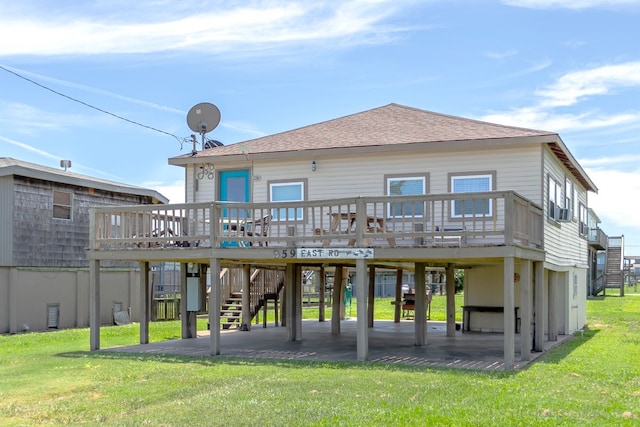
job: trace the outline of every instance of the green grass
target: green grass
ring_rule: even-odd
[[[581,426],[638,425],[640,418],[640,295],[622,298],[614,297],[587,301],[589,325],[584,334],[545,355],[527,369],[519,372],[480,372],[377,364],[242,360],[151,355],[131,355],[89,352],[89,334],[87,329],[0,336],[0,425],[158,425],[171,426],[194,425],[330,425],[531,426]],[[104,347],[138,342],[138,325],[102,328],[101,339]],[[179,337],[180,327],[176,321],[150,324],[151,341]]]
[[[374,318],[381,320],[394,320],[394,306],[390,303],[395,300],[393,297],[386,297],[384,298],[376,298],[374,306]],[[442,295],[433,295],[431,303],[430,320],[439,321],[446,321],[446,296]],[[462,313],[460,308],[463,304],[463,294],[455,294],[456,316],[456,321],[462,322]],[[318,307],[310,307],[303,310],[303,319],[318,319]],[[347,305],[345,308],[345,317],[356,317],[356,310],[357,304],[355,296],[351,301],[351,306]],[[325,317],[327,320],[331,318],[331,307],[325,307]],[[268,321],[272,320],[272,315],[268,315]]]

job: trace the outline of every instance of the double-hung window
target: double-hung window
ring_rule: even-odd
[[[566,178],[565,183],[565,200],[564,207],[567,211],[569,220],[575,216],[574,199],[574,189],[573,182],[568,178]]]
[[[305,180],[299,181],[275,182],[269,183],[270,199],[271,202],[283,202],[304,201],[306,192],[305,188],[306,184]],[[303,208],[289,207],[287,208],[276,208],[272,210],[273,220],[278,221],[299,221],[303,220]]]
[[[561,184],[553,178],[553,176],[549,173],[548,180],[548,217],[553,220],[558,220],[560,217],[560,210],[563,206],[562,199],[563,195],[562,188]]]
[[[53,190],[53,218],[70,220],[72,217],[72,194],[69,192]]]
[[[388,196],[393,196],[425,195],[427,190],[427,176],[395,176],[386,178],[386,190]],[[387,214],[389,218],[409,217],[424,217],[424,202],[414,202],[408,201],[406,202],[399,202],[389,203],[387,209]]]
[[[450,187],[452,193],[462,193],[485,192],[492,191],[494,187],[494,173],[487,173],[489,174],[450,175]],[[452,200],[451,207],[451,214],[452,218],[472,217],[489,217],[493,216],[493,202],[491,198],[478,198],[473,197],[463,200]]]
[[[581,203],[579,205],[579,234],[582,236],[588,236],[589,232],[588,219],[588,211],[586,207],[586,206]]]

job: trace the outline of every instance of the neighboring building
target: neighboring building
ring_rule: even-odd
[[[138,240],[122,227],[116,239],[97,234],[89,252],[95,268],[108,259],[199,262],[212,266],[211,281],[217,287],[220,267],[246,265],[264,268],[347,266],[356,271],[356,289],[365,289],[368,267],[414,270],[418,295],[424,288],[425,269],[436,268],[446,273],[451,299],[454,269],[465,269],[465,327],[472,331],[505,333],[505,365],[513,364],[514,332],[530,337],[521,340],[520,357],[527,360],[531,348],[542,352],[544,345],[585,326],[589,261],[588,228],[585,224],[589,193],[598,189],[556,133],[498,125],[392,104],[379,108],[269,136],[168,159],[170,164],[185,167],[187,209],[182,207],[180,220],[164,221],[165,228],[180,229],[182,244],[169,247],[167,238],[157,239],[162,248],[141,248]],[[288,272],[287,307],[296,306],[299,293],[297,276]],[[287,323],[291,339],[300,339],[299,313],[293,308]],[[425,329],[416,306],[416,345],[424,345]],[[366,331],[359,328],[358,359],[367,359]],[[148,209],[149,221],[173,215],[168,211]],[[265,215],[271,219],[267,233],[255,227]],[[107,221],[112,213],[99,210],[95,221]],[[447,333],[455,334],[453,316],[448,316]],[[216,334],[212,332],[212,354],[218,354]],[[99,348],[99,338],[92,329],[92,348]],[[366,302],[365,292],[357,292],[358,306]],[[359,310],[358,322],[367,321]],[[358,255],[348,255],[355,246]],[[214,309],[212,319],[220,319]]]
[[[156,191],[90,177],[8,158],[0,158],[0,296],[0,333],[88,326],[89,312],[89,276],[86,249],[89,245],[90,219],[89,208],[94,206],[133,205],[167,203],[167,199]],[[102,265],[109,273],[105,276],[110,286],[102,302],[105,322],[112,321],[112,312],[132,308],[137,316],[138,308],[137,300],[139,279],[130,262],[107,262]]]

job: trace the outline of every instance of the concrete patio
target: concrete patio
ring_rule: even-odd
[[[252,325],[251,331],[227,330],[221,332],[221,356],[209,355],[210,340],[208,331],[199,331],[197,338],[172,340],[141,345],[108,348],[100,351],[109,352],[179,355],[202,357],[228,357],[250,359],[265,359],[315,361],[357,361],[356,336],[356,319],[346,319],[341,322],[341,335],[331,335],[331,322],[304,320],[302,326],[302,341],[287,341],[287,329],[270,324],[266,329],[259,325]],[[373,328],[368,329],[369,362],[482,370],[504,370],[503,334],[456,331],[455,337],[446,337],[445,323],[432,321],[427,322],[427,346],[421,347],[415,346],[414,325],[412,321],[393,322],[376,320]],[[520,335],[515,336],[515,371],[524,368],[544,353],[532,352],[529,361],[520,360]],[[544,347],[546,351],[571,339],[571,335],[559,335],[556,342],[545,341]]]

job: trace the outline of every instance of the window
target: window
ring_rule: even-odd
[[[393,196],[412,195],[421,195],[426,194],[426,190],[427,176],[414,177],[404,177],[388,177],[386,180],[386,187],[387,195]],[[403,217],[407,216],[420,217],[424,217],[424,204],[420,202],[403,202],[401,203],[389,203],[387,215],[391,218],[396,217]]]
[[[548,177],[548,198],[549,202],[548,211],[548,216],[550,219],[557,220],[561,217],[561,213],[562,203],[561,204],[562,196],[562,187],[550,174]]]
[[[565,200],[564,207],[569,213],[568,217],[571,218],[575,215],[574,200],[574,189],[573,182],[568,178],[566,178],[565,183]]]
[[[579,234],[582,236],[587,236],[589,232],[588,223],[588,219],[587,210],[586,206],[581,203],[579,205]]]
[[[290,182],[270,183],[270,202],[282,202],[301,201],[305,200],[305,188],[306,186],[304,181],[298,181],[294,182]],[[299,221],[303,219],[303,208],[295,208],[281,208],[272,210],[273,220],[278,221]]]
[[[53,193],[53,218],[64,219],[71,220],[72,204],[72,194],[69,192],[58,191],[54,190]]]
[[[480,174],[476,175],[465,175],[451,176],[450,181],[450,189],[452,193],[486,192],[493,190],[494,180],[494,174]],[[453,200],[451,210],[453,218],[472,217],[489,217],[493,215],[492,202],[491,198],[475,198],[467,200]]]

